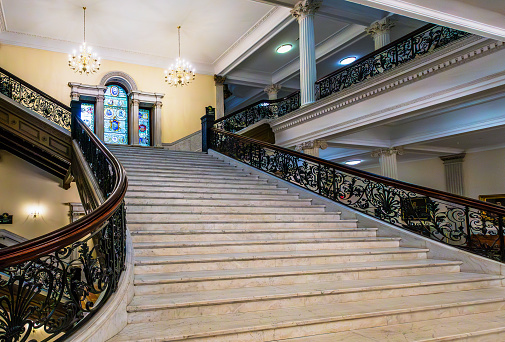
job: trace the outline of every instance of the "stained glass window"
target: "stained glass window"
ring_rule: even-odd
[[[80,117],[83,122],[94,132],[94,114],[95,110],[94,108],[94,104],[90,103],[81,103],[81,112]]]
[[[139,145],[144,146],[150,146],[150,111],[147,109],[139,109]]]
[[[121,87],[117,85],[109,85],[106,90],[104,104],[104,142],[110,144],[128,144],[128,99],[126,91]]]

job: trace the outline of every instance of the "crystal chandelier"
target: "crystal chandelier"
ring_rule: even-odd
[[[83,74],[89,75],[98,71],[100,66],[100,58],[96,56],[96,53],[92,54],[92,48],[86,45],[86,14],[85,16],[86,7],[83,7],[84,13],[84,41],[79,50],[78,55],[74,49],[73,55],[69,55],[69,65],[71,69],[78,73]]]
[[[181,25],[178,28],[179,57],[177,59],[175,65],[172,64],[168,70],[165,70],[165,82],[172,86],[176,86],[180,85],[183,86],[188,84],[195,79],[195,71],[192,66],[188,62],[181,59],[180,34]]]

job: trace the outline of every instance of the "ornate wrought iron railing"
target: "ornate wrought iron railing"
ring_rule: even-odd
[[[388,71],[411,60],[470,35],[469,33],[438,25],[429,24],[389,44],[359,59],[350,65],[339,69],[315,82],[316,100],[320,99],[339,92],[356,84]],[[300,108],[300,92],[298,91],[288,96],[277,100],[269,100],[259,101],[239,110],[233,112],[216,121],[216,127],[231,132],[237,132],[261,120],[277,118]]]
[[[437,241],[498,261],[505,262],[505,258],[503,226],[505,214],[505,208],[492,204],[387,178],[277,146],[213,128],[209,137],[209,148],[275,176],[378,219]]]
[[[118,161],[80,119],[78,103],[72,103],[72,134],[74,147],[72,169],[87,215],[77,221],[43,236],[8,248],[0,249],[0,341],[8,342],[23,341],[63,341],[90,319],[105,303],[110,296],[116,291],[120,277],[125,267],[126,247],[126,220],[124,198],[128,186],[125,171]],[[66,113],[71,113],[70,107],[59,104],[54,104]]]
[[[0,67],[0,93],[1,93],[28,108],[34,111],[49,120],[69,131],[71,128],[71,115],[67,106],[45,93]]]

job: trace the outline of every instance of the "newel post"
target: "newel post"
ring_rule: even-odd
[[[77,126],[76,125],[77,123],[75,119],[76,118],[80,116],[80,101],[74,100],[72,100],[71,103],[70,107],[71,109],[71,134],[73,139],[75,139],[75,130]]]
[[[211,106],[207,106],[209,107],[206,107],[206,113],[202,118],[201,116],[202,132],[202,152],[207,153],[209,148],[211,135],[212,134],[211,129],[213,127],[215,119],[215,110],[216,109]]]

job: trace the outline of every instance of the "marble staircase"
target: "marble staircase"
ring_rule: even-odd
[[[290,341],[295,342],[366,341],[505,341],[505,293],[502,276],[461,272],[459,261],[428,259],[428,249],[401,247],[399,238],[382,237],[376,227],[359,227],[356,219],[342,219],[339,212],[328,212],[326,206],[316,205],[267,178],[255,176],[206,154],[191,152],[177,152],[154,148],[108,146],[127,169],[129,188],[126,198],[128,227],[131,232],[134,250],[135,295],[128,307],[128,325],[109,341],[162,341],[227,342]]]

